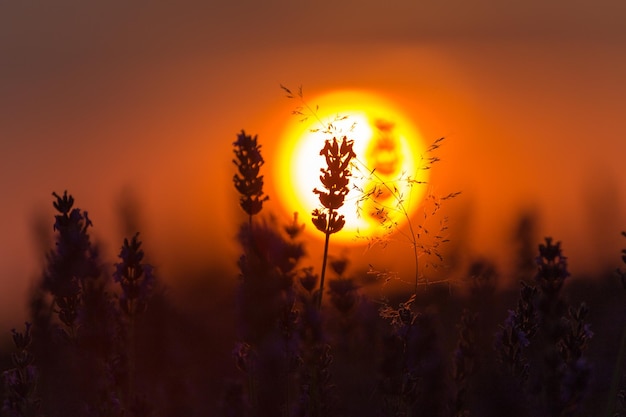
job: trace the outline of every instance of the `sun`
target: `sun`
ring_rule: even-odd
[[[313,209],[321,207],[317,194],[312,193],[314,188],[320,188],[320,169],[325,167],[325,159],[320,154],[326,139],[346,137],[354,142],[355,158],[350,179],[350,191],[340,212],[347,219],[343,230],[333,235],[333,240],[345,242],[359,242],[359,237],[366,238],[384,234],[399,228],[414,211],[423,197],[427,172],[423,169],[422,158],[425,148],[421,135],[407,117],[390,101],[379,95],[363,91],[337,91],[312,98],[302,110],[303,115],[292,119],[286,126],[280,138],[274,176],[280,202],[290,213],[297,212],[302,220],[309,219]],[[322,239],[324,235],[311,226],[305,229]]]

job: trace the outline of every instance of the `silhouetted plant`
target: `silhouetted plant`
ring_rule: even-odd
[[[495,348],[500,360],[511,373],[521,378],[522,382],[528,381],[526,387],[528,395],[532,396],[536,402],[535,413],[543,413],[553,417],[572,416],[579,412],[582,400],[587,391],[590,379],[591,369],[583,353],[586,349],[589,340],[593,335],[586,320],[589,308],[583,303],[575,310],[559,295],[566,279],[570,276],[567,266],[567,259],[562,253],[560,242],[553,243],[552,238],[546,238],[545,243],[539,245],[539,255],[536,259],[537,271],[534,277],[538,287],[529,286],[522,281],[522,289],[516,311],[510,311],[505,324],[497,334]]]
[[[294,406],[293,415],[297,417],[323,417],[333,415],[334,407],[334,385],[331,380],[331,366],[333,359],[326,329],[322,325],[322,316],[317,302],[320,298],[310,297],[310,294],[300,294],[300,310],[298,316],[298,336],[297,373],[295,381],[298,385],[297,397]]]
[[[504,324],[496,334],[495,348],[498,359],[505,367],[511,375],[520,378],[523,383],[527,380],[529,371],[529,360],[526,352],[531,340],[535,335],[539,326],[539,317],[535,305],[538,291],[536,287],[529,285],[522,281],[521,286],[520,296],[515,310],[509,310]]]
[[[392,333],[385,338],[385,345],[381,367],[381,377],[379,385],[383,398],[383,415],[400,416],[414,416],[418,415],[443,416],[448,408],[448,389],[446,382],[445,362],[439,342],[434,317],[430,314],[414,312],[411,305],[415,300],[415,294],[395,309],[386,304],[380,309],[380,316],[390,321]]]
[[[537,229],[537,215],[533,212],[529,211],[521,214],[512,237],[512,242],[515,248],[515,260],[516,272],[518,273],[517,280],[523,280],[532,275],[536,267],[535,259],[536,255],[535,245]]]
[[[357,293],[358,287],[351,278],[344,278],[340,277],[337,279],[329,282],[329,292],[332,305],[343,315],[347,315],[355,306],[358,300],[358,295]]]
[[[114,281],[120,284],[122,291],[119,304],[122,310],[127,316],[132,318],[146,309],[147,302],[155,284],[155,279],[153,273],[153,266],[143,263],[144,252],[141,248],[142,243],[139,239],[139,233],[137,233],[129,240],[125,238],[119,254],[120,262],[115,264],[115,270],[113,274]]]
[[[476,299],[480,302],[485,302],[492,298],[498,284],[499,276],[496,265],[492,261],[482,258],[471,262],[468,269],[470,292],[471,297]]]
[[[293,285],[295,277],[300,274],[297,265],[304,254],[304,246],[297,240],[304,227],[298,221],[298,214],[294,213],[293,222],[283,228],[287,238],[278,233],[274,224],[263,223],[252,225],[252,216],[260,212],[263,202],[269,199],[263,195],[263,176],[259,175],[260,168],[264,163],[256,136],[252,137],[242,131],[234,145],[237,160],[232,161],[238,166],[239,174],[234,176],[235,186],[241,195],[240,204],[249,216],[248,228],[241,228],[239,239],[244,249],[244,254],[240,259],[241,283],[239,289],[239,305],[240,343],[236,351],[237,367],[245,373],[247,381],[247,402],[245,410],[255,416],[274,416],[286,412],[291,405],[291,376],[294,372],[293,363],[297,354],[294,338],[297,312],[294,308],[295,300]],[[277,362],[282,362],[283,366],[276,366]]]
[[[553,243],[552,238],[549,237],[545,239],[545,244],[539,244],[539,255],[536,260],[537,266],[538,267],[535,279],[541,290],[542,297],[540,301],[540,307],[544,316],[548,314],[561,312],[553,309],[560,307],[558,295],[565,281],[570,275],[567,268],[567,258],[562,255],[561,242]]]
[[[59,214],[55,215],[54,229],[57,233],[54,250],[49,253],[41,287],[52,296],[52,308],[60,323],[51,323],[40,314],[35,320],[44,327],[36,329],[37,334],[54,347],[46,346],[47,350],[52,350],[50,361],[58,363],[53,364],[41,364],[43,378],[52,378],[51,372],[60,372],[58,385],[67,387],[63,389],[50,385],[42,397],[44,405],[53,399],[62,405],[68,414],[99,415],[106,410],[116,410],[117,399],[113,374],[118,342],[118,313],[107,290],[107,281],[101,272],[98,250],[91,243],[88,231],[92,224],[86,212],[74,207],[74,198],[66,192],[62,196],[52,193],[56,200],[52,204]],[[51,330],[60,338],[48,334]],[[41,302],[46,304],[45,297],[40,297]]]
[[[357,160],[347,136],[331,135],[321,152],[328,166],[321,171],[322,186],[313,191],[319,196],[321,207],[313,213],[313,223],[326,237],[321,277],[314,268],[301,266],[306,253],[296,212],[293,221],[282,227],[271,218],[252,223],[252,216],[258,214],[266,200],[260,168],[263,164],[257,139],[242,132],[234,144],[238,174],[233,178],[249,222],[241,227],[239,237],[243,251],[238,299],[238,343],[232,355],[248,383],[228,385],[220,411],[227,417],[311,417],[373,415],[389,417],[496,415],[519,415],[529,409],[532,416],[579,416],[591,382],[592,365],[586,355],[592,336],[587,303],[570,306],[563,294],[570,273],[560,243],[548,238],[539,247],[534,282],[524,261],[515,267],[529,280],[522,283],[517,302],[496,334],[495,357],[506,371],[490,381],[489,356],[479,351],[478,331],[485,324],[477,319],[490,309],[476,302],[500,304],[495,296],[495,266],[485,259],[471,265],[470,274],[474,279],[472,310],[462,311],[456,340],[439,338],[438,314],[416,311],[415,304],[440,302],[417,293],[417,285],[428,284],[416,261],[415,291],[400,305],[386,301],[377,315],[360,290],[359,274],[348,270],[348,259],[328,255],[329,236],[342,229],[344,220],[337,210],[348,202],[348,187]],[[154,366],[153,375],[168,374],[177,386],[191,383],[195,371],[205,379],[220,380],[220,375],[195,370],[213,359],[215,341],[228,337],[208,325],[203,334],[204,315],[192,320],[195,315],[170,317],[172,310],[164,310],[162,316],[151,316],[156,297],[151,299],[149,314],[145,307],[155,281],[151,267],[145,263],[139,233],[124,241],[112,275],[121,290],[117,299],[107,291],[110,283],[89,235],[91,222],[86,213],[74,207],[74,198],[66,193],[55,196],[55,247],[48,257],[42,288],[33,298],[32,326],[27,323],[23,333],[12,330],[16,350],[4,375],[3,415],[18,417],[29,416],[141,417],[155,415],[212,415],[168,385],[141,385],[147,381],[139,360],[135,376],[134,320],[152,317],[151,326],[136,326],[155,333],[146,341],[138,331],[136,340],[162,349],[163,344],[176,345],[175,362]],[[405,196],[372,170],[373,189],[362,190],[361,197],[374,199],[382,193],[393,196],[397,205],[376,207],[384,227],[401,230],[393,216],[404,215],[409,222],[407,237],[411,240],[416,259],[423,255],[441,256],[438,244],[444,242],[445,221],[437,229],[409,219]],[[516,409],[498,413],[501,399],[496,390],[488,396],[472,396],[485,381],[488,390],[503,382],[506,390],[506,377],[514,380]],[[176,410],[160,409],[165,400],[134,394],[134,386],[154,394],[180,395]],[[466,299],[450,293],[444,300],[455,321]],[[441,199],[428,195],[424,204],[425,220],[439,210],[441,202],[455,193]],[[326,284],[331,309],[320,310],[327,269],[337,277]],[[186,338],[164,330],[165,325],[187,328]],[[190,369],[177,366],[196,347],[198,356],[189,358]],[[380,362],[379,373],[358,361],[365,356],[372,363]],[[623,371],[622,352],[615,365],[618,377]],[[196,397],[204,402],[208,392],[198,387]],[[618,278],[626,288],[626,272],[618,268]],[[418,240],[435,234],[434,246]],[[397,181],[419,181],[403,174]],[[626,394],[622,390],[619,397],[626,407]],[[450,351],[443,349],[440,341],[449,342]],[[614,413],[612,398],[606,408]],[[206,350],[197,347],[206,338]],[[434,155],[425,165],[438,162]],[[626,265],[626,248],[621,257]]]
[[[240,204],[242,208],[249,216],[249,222],[252,223],[252,216],[259,213],[262,208],[263,202],[267,201],[270,197],[264,196],[263,189],[263,177],[260,173],[260,168],[265,163],[260,150],[261,146],[257,142],[257,136],[253,136],[247,135],[243,129],[237,136],[237,140],[233,144],[235,148],[234,151],[236,158],[232,161],[238,167],[238,174],[234,175],[233,180],[236,188],[241,195],[240,200]]]
[[[467,393],[469,385],[469,380],[476,371],[478,364],[477,340],[478,334],[478,314],[468,310],[464,310],[461,317],[461,321],[458,327],[459,334],[456,348],[453,355],[453,380],[455,384],[455,389],[451,407],[453,417],[469,417],[470,413],[467,402]]]
[[[321,308],[322,302],[330,236],[342,230],[345,224],[345,218],[337,212],[342,207],[349,190],[349,183],[351,160],[356,156],[353,150],[353,142],[344,136],[339,144],[337,137],[327,141],[319,154],[325,157],[327,167],[321,169],[322,174],[320,178],[325,191],[316,188],[312,191],[318,195],[323,209],[314,209],[312,213],[313,223],[319,231],[325,234],[324,251],[317,308]]]
[[[67,328],[61,332],[70,339],[76,338],[76,320],[79,312],[81,301],[81,292],[85,287],[87,280],[93,280],[100,275],[97,251],[92,247],[87,229],[93,225],[89,219],[87,212],[74,207],[74,198],[65,191],[62,197],[53,192],[56,201],[52,204],[59,214],[55,216],[54,230],[57,231],[56,247],[48,256],[48,266],[44,276],[43,287],[53,295],[59,319]]]
[[[241,227],[240,239],[245,253],[239,260],[241,278],[238,292],[239,348],[235,351],[239,370],[244,371],[247,382],[247,408],[252,416],[266,416],[270,417],[284,415],[292,408],[297,389],[293,383],[301,369],[296,364],[301,356],[299,343],[301,322],[301,313],[297,308],[298,301],[307,300],[296,297],[295,279],[313,276],[312,269],[299,267],[299,262],[305,253],[303,244],[300,240],[300,234],[303,228],[294,213],[293,221],[280,230],[272,219],[256,223],[249,227]]]
[[[586,322],[589,311],[587,304],[583,303],[577,308],[569,307],[567,315],[563,319],[563,333],[557,345],[562,360],[560,400],[558,415],[563,416],[572,416],[577,414],[582,405],[582,401],[588,390],[592,369],[591,365],[583,354],[587,348],[589,340],[594,336],[590,328],[590,324]]]
[[[406,238],[411,245],[415,267],[414,291],[416,294],[420,279],[419,258],[423,255],[433,256],[442,262],[441,244],[448,242],[446,235],[448,226],[447,216],[441,219],[438,225],[431,227],[426,225],[426,219],[436,214],[441,207],[442,202],[458,196],[461,192],[454,192],[441,197],[431,193],[426,196],[424,206],[424,220],[422,224],[415,225],[409,213],[409,207],[413,186],[429,184],[422,177],[420,172],[430,170],[440,159],[435,153],[445,138],[439,138],[430,145],[420,157],[419,167],[412,173],[403,172],[396,178],[390,179],[382,177],[375,168],[370,166],[356,153],[351,159],[350,172],[368,186],[362,186],[353,183],[351,188],[359,194],[354,198],[357,217],[362,217],[366,201],[368,204],[368,215],[379,220],[381,229],[386,232],[382,235],[359,237],[368,240],[368,246],[385,245],[391,232],[395,232]],[[290,99],[297,98],[301,103],[291,113],[300,117],[302,122],[313,116],[321,127],[310,131],[336,136],[342,131],[338,128],[338,123],[347,120],[350,116],[338,115],[332,120],[326,122],[319,117],[317,107],[313,108],[304,99],[301,86],[296,93],[281,84],[282,89]],[[397,278],[397,274],[387,271],[380,271],[371,266],[371,273],[388,280]],[[400,226],[397,215],[405,218],[409,231],[405,232]],[[387,131],[388,125],[383,121],[379,121],[381,131]],[[427,243],[422,239],[427,236],[431,238]],[[432,284],[425,278],[423,285]],[[322,277],[326,274],[322,267]],[[387,202],[392,199],[393,205]]]
[[[543,362],[540,367],[543,372],[537,378],[535,384],[541,391],[548,414],[552,416],[560,416],[564,409],[564,405],[561,393],[563,381],[563,361],[559,354],[559,343],[564,334],[563,316],[567,311],[567,305],[560,295],[561,290],[565,281],[570,275],[567,266],[567,259],[562,253],[560,242],[553,243],[552,239],[547,237],[544,244],[539,244],[539,255],[536,259],[537,271],[535,278],[539,290],[538,294],[537,307],[539,313],[540,325],[539,332],[541,336],[539,343],[543,348],[542,356]]]
[[[302,274],[298,264],[305,252],[303,243],[297,239],[283,236],[277,228],[274,220],[270,219],[254,224],[252,228],[242,227],[240,231],[239,239],[244,249],[244,255],[240,257],[238,264],[240,269],[239,304],[241,338],[251,343],[261,339],[276,326],[284,305],[293,303],[293,282],[296,277]]]
[[[113,275],[114,281],[120,284],[122,290],[119,300],[120,309],[128,319],[127,329],[128,349],[125,353],[128,358],[128,367],[126,401],[128,409],[136,408],[137,412],[144,413],[148,411],[139,397],[135,395],[135,358],[136,354],[135,329],[137,315],[145,311],[148,300],[153,290],[155,283],[152,266],[143,262],[144,252],[141,248],[142,243],[139,239],[139,233],[137,233],[129,240],[125,238],[119,254],[120,262],[115,264]],[[135,416],[144,415],[135,413]]]
[[[316,343],[303,350],[303,370],[300,380],[300,395],[295,413],[296,417],[331,417],[333,414],[333,391],[334,387],[331,381],[331,375],[330,368],[333,358],[330,345]]]
[[[12,329],[13,340],[16,350],[11,356],[13,368],[6,370],[3,374],[3,378],[5,389],[5,396],[2,408],[3,415],[14,417],[34,417],[39,416],[40,402],[36,392],[38,377],[38,372],[34,362],[34,358],[30,351],[31,340],[31,324],[27,322],[23,333]]]

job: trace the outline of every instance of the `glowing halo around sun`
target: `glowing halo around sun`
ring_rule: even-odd
[[[332,235],[332,240],[346,242],[355,241],[357,237],[371,237],[385,233],[385,227],[381,225],[380,208],[384,206],[387,214],[400,227],[406,220],[405,214],[398,210],[398,200],[401,195],[403,206],[409,216],[417,207],[425,192],[424,184],[409,185],[409,180],[425,181],[427,171],[423,169],[421,158],[425,150],[424,143],[420,134],[407,117],[389,101],[378,95],[361,91],[338,91],[304,100],[310,109],[302,108],[303,115],[295,115],[288,123],[279,141],[276,167],[273,177],[280,202],[290,212],[299,213],[299,220],[307,225],[306,230],[321,238],[325,236],[310,223],[312,209],[322,208],[314,188],[323,189],[320,180],[321,169],[326,167],[325,158],[319,154],[326,140],[335,137],[339,140],[344,136],[354,141],[354,150],[357,156],[350,180],[350,191],[340,212],[347,221],[342,231]],[[363,200],[364,191],[378,190],[378,199],[376,203],[368,199]]]

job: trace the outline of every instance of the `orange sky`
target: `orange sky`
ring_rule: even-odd
[[[626,94],[626,30],[622,24],[626,11],[623,2],[556,2],[529,1],[513,6],[492,0],[433,5],[410,1],[309,2],[185,1],[172,4],[32,0],[0,2],[0,187],[3,197],[0,221],[0,305],[15,305],[41,271],[43,258],[33,226],[43,215],[52,233],[52,191],[69,190],[94,222],[93,236],[102,242],[106,254],[116,254],[124,234],[117,219],[124,188],[135,193],[146,252],[171,283],[176,267],[227,262],[232,269],[238,255],[233,236],[242,217],[232,185],[232,143],[240,129],[259,134],[268,166],[294,103],[285,98],[278,84],[304,88],[312,96],[339,88],[367,89],[384,95],[403,107],[427,140],[446,135],[441,164],[432,174],[437,192],[463,191],[446,209],[452,223],[450,238],[460,240],[468,256],[494,256],[506,266],[506,246],[517,217],[527,209],[539,213],[540,233],[562,240],[573,273],[592,271],[602,262],[618,266],[620,250],[626,244],[619,234],[626,226],[625,122],[623,111]],[[281,213],[273,199],[266,208]]]

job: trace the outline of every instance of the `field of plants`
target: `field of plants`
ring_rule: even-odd
[[[2,347],[3,381],[2,416],[162,416],[285,417],[360,416],[384,417],[505,416],[625,416],[626,298],[626,272],[620,270],[593,277],[578,277],[568,269],[566,243],[550,237],[532,242],[532,221],[521,221],[516,251],[519,284],[507,291],[497,287],[498,271],[489,260],[475,260],[465,272],[463,292],[453,289],[443,273],[429,278],[421,268],[428,257],[443,264],[444,222],[437,232],[427,230],[410,217],[404,229],[415,273],[405,291],[392,291],[385,297],[374,297],[364,287],[381,286],[397,277],[333,254],[333,236],[346,222],[340,213],[349,192],[358,192],[363,202],[374,208],[382,227],[394,234],[401,228],[394,215],[407,215],[398,194],[396,207],[377,206],[377,196],[396,192],[392,184],[377,180],[372,170],[372,189],[350,190],[356,157],[349,137],[329,134],[321,153],[328,165],[321,171],[319,187],[312,191],[319,197],[319,207],[290,219],[276,219],[265,211],[263,158],[258,138],[241,131],[234,142],[235,185],[246,220],[239,227],[239,276],[224,277],[218,268],[205,273],[206,284],[199,287],[205,305],[189,308],[174,302],[143,250],[140,231],[124,239],[116,261],[102,259],[90,237],[92,221],[69,192],[53,193],[51,222],[56,238],[47,256],[47,266],[30,298],[30,318],[26,324],[15,323],[12,346]],[[308,264],[307,251],[312,242],[303,236],[303,223],[313,226],[324,240],[321,264]],[[435,211],[444,210],[446,201],[459,195],[454,193],[429,199]],[[424,170],[435,164],[438,140],[426,151]],[[621,255],[626,267],[626,249]]]

